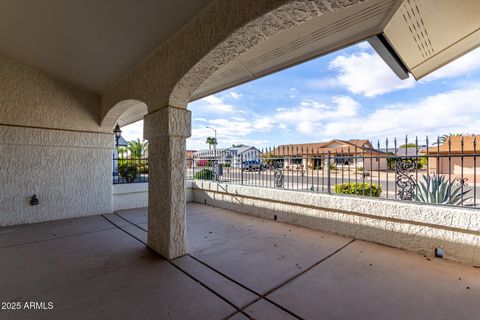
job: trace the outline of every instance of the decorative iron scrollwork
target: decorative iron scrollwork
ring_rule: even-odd
[[[458,177],[459,178],[455,178],[454,181],[457,186],[468,186],[468,178],[464,178]]]
[[[397,194],[401,200],[412,200],[415,196],[416,180],[415,182],[414,175],[410,172],[414,172],[417,167],[417,163],[414,161],[405,161],[399,160],[395,162],[395,168],[397,176],[396,180],[396,184],[398,188]]]
[[[283,183],[284,177],[282,167],[283,169],[283,165],[280,163],[276,164],[274,164],[274,179],[275,187],[281,188],[283,187]]]

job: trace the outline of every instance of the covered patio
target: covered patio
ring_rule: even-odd
[[[148,318],[167,319],[428,319],[477,319],[480,311],[480,278],[477,269],[380,245],[253,217],[197,203],[188,203],[187,208],[188,255],[168,261],[147,248],[147,209],[126,210],[103,215],[4,228],[0,230],[0,282],[2,286],[0,300],[6,302],[18,302],[40,301],[53,303],[53,310],[1,310],[4,319],[144,319]]]

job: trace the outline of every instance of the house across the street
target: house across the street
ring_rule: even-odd
[[[457,177],[463,176],[466,177],[473,177],[475,173],[480,173],[480,158],[474,155],[474,153],[478,153],[479,146],[474,144],[480,142],[480,135],[472,135],[468,136],[452,136],[445,143],[438,146],[429,148],[428,153],[426,150],[422,153],[430,155],[429,166],[429,174],[448,174],[449,172]]]
[[[317,169],[322,168],[325,164],[330,154],[330,164],[343,165],[355,165],[355,158],[357,167],[363,167],[364,170],[385,170],[387,167],[387,162],[385,158],[386,153],[380,150],[374,149],[370,141],[365,139],[356,139],[346,140],[335,139],[325,142],[298,144],[281,145],[275,148],[272,152],[272,157],[279,157],[284,158],[284,167],[304,168]],[[381,157],[383,158],[375,158],[375,156]]]
[[[260,150],[255,147],[251,146],[240,146],[242,147],[219,148],[215,150],[211,149],[200,150],[193,153],[193,157],[199,166],[205,166],[208,162],[208,160],[212,160],[217,159],[221,163],[229,164],[233,166],[240,167],[241,165],[241,161],[244,161],[250,159],[260,158],[262,154]]]

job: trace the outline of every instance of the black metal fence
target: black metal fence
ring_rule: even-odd
[[[139,159],[117,158],[113,158],[113,184],[135,183],[139,183],[148,182],[148,159]]]
[[[370,142],[363,144],[346,142],[343,146],[341,140],[336,146],[302,145],[288,145],[261,149],[255,157],[223,152],[221,156],[216,156],[214,151],[203,152],[187,161],[187,176],[202,180],[211,180],[227,183],[310,192],[320,192],[332,194],[346,194],[439,204],[476,207],[478,202],[477,169],[477,136],[438,137],[431,145],[428,138],[422,143],[417,139],[410,143],[406,137],[400,144],[395,138],[392,143],[387,139],[382,146],[379,141],[374,146]]]

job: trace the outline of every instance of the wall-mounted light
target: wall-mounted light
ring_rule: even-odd
[[[35,193],[31,198],[30,204],[33,206],[34,206],[39,204],[39,201]]]

